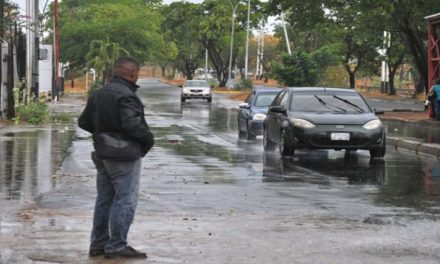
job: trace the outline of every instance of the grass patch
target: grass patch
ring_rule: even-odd
[[[26,105],[19,105],[16,109],[16,115],[13,121],[17,124],[27,123],[31,124],[38,125],[45,123],[48,119],[49,115],[49,109],[47,105],[47,104],[39,102],[31,102],[30,104]]]
[[[67,113],[63,112],[59,113],[53,113],[51,116],[53,122],[65,124],[71,123],[72,119],[71,115]]]

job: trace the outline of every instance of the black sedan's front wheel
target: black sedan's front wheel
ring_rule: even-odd
[[[282,157],[291,156],[295,155],[294,154],[294,150],[293,146],[289,145],[290,141],[287,136],[287,134],[285,130],[282,130],[281,133],[280,137],[279,152]]]
[[[268,130],[265,128],[264,127],[263,134],[263,146],[265,151],[273,151],[275,149],[276,145],[269,139],[268,134]]]
[[[370,157],[373,158],[383,158],[385,156],[386,152],[386,137],[384,136],[381,146],[376,148],[370,149]]]

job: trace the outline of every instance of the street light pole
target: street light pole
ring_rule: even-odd
[[[250,22],[250,0],[248,0],[248,5],[247,22],[247,28],[246,41],[246,45],[245,62],[245,79],[249,78],[248,77],[248,69],[249,45],[249,40]]]
[[[229,60],[228,79],[228,88],[231,88],[231,79],[232,63],[233,51],[234,33],[235,22],[236,10],[239,4],[238,2],[234,7],[231,1],[229,1],[233,10],[232,15],[232,25],[231,34],[230,53]]]
[[[288,49],[288,54],[291,55],[291,51],[289,39],[286,27],[285,19],[284,18],[284,14],[282,10],[281,11],[281,16],[284,32],[285,37],[286,41],[287,51]]]
[[[33,55],[34,47],[33,43],[35,39],[32,29],[34,18],[33,19],[34,14],[33,10],[35,6],[31,4],[31,0],[26,0],[26,16],[27,20],[26,27],[26,98],[25,102],[30,103],[32,95],[32,83],[33,77],[32,79],[33,67]]]

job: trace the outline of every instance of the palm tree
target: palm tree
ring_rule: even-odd
[[[103,83],[111,77],[112,68],[115,61],[119,56],[124,55],[129,55],[129,53],[126,49],[122,48],[119,44],[115,42],[110,42],[108,38],[106,41],[100,40],[93,40],[90,45],[90,50],[86,56],[87,62],[88,60],[87,67],[89,68],[93,68],[96,70],[98,78],[102,77]]]

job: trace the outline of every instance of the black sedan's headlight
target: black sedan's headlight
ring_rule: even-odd
[[[369,121],[362,126],[364,128],[368,130],[372,130],[380,128],[382,126],[382,122],[378,119],[373,120]]]
[[[290,120],[291,124],[295,127],[297,127],[305,129],[310,129],[316,127],[313,123],[304,119],[295,118],[291,118]]]
[[[266,119],[266,115],[261,113],[255,113],[257,114],[253,115],[252,120],[259,121],[264,121]]]

